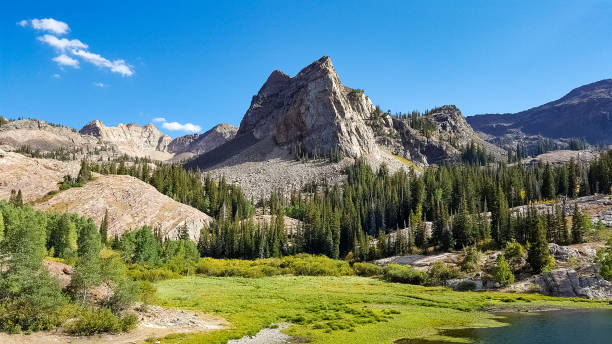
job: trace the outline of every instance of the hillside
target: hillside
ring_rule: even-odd
[[[540,136],[555,139],[582,138],[591,144],[603,144],[608,145],[612,144],[612,79],[606,79],[579,87],[571,91],[560,99],[514,114],[487,114],[471,116],[467,118],[468,123],[476,130],[495,137],[501,137],[520,138],[524,136]]]
[[[201,228],[208,225],[212,222],[212,218],[196,209],[180,203],[158,192],[154,187],[131,176],[119,175],[100,175],[94,180],[81,187],[76,187],[59,193],[48,199],[34,205],[36,209],[75,213],[93,219],[99,225],[108,209],[109,229],[109,236],[120,235],[126,231],[148,225],[155,229],[159,229],[164,237],[176,238],[179,230],[186,229],[192,239],[197,241]]]
[[[0,199],[8,199],[12,190],[21,190],[23,195],[24,202],[29,202],[37,200],[46,195],[51,191],[59,190],[57,183],[66,175],[76,176],[79,170],[79,165],[77,161],[69,162],[64,162],[51,159],[37,159],[29,158],[17,153],[0,150]]]
[[[6,151],[21,151],[63,160],[79,160],[83,158],[102,161],[126,155],[133,157],[148,157],[157,161],[182,160],[209,151],[223,144],[235,136],[237,128],[227,124],[218,125],[203,134],[190,134],[173,139],[162,133],[151,123],[144,126],[132,123],[113,126],[107,126],[99,120],[94,120],[87,124],[79,131],[69,127],[34,119],[20,119],[6,122],[0,126],[0,148]]]

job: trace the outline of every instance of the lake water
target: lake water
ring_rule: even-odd
[[[588,344],[612,344],[612,311],[562,311],[560,312],[545,312],[537,314],[515,314],[507,315],[504,322],[508,322],[510,326],[495,328],[448,330],[443,333],[447,336],[462,338],[469,338],[473,343],[482,344]],[[395,342],[399,344],[444,344],[448,342],[402,339]]]

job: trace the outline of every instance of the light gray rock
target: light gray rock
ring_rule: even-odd
[[[470,290],[477,291],[483,289],[483,284],[482,280],[478,279],[468,278],[461,278],[459,279],[450,279],[445,281],[445,285],[450,288],[454,290]]]
[[[577,258],[581,256],[578,250],[574,248],[566,246],[561,246],[554,243],[548,243],[550,254],[555,258],[556,261],[566,262],[570,260],[570,258]]]
[[[280,145],[299,145],[305,152],[323,154],[327,154],[338,151],[349,157],[358,157],[374,152],[376,148],[372,130],[366,123],[374,108],[370,99],[361,92],[342,85],[329,57],[323,57],[302,70],[293,78],[280,71],[274,71],[252,101],[241,123],[237,136],[251,134],[258,140],[271,137]]]
[[[535,278],[535,284],[539,285],[541,293],[552,296],[571,297],[579,297],[591,299],[612,299],[612,283],[604,279],[600,276],[594,273],[579,275],[574,269],[564,268],[560,268],[543,274]]]

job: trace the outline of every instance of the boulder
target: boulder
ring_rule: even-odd
[[[553,296],[570,297],[579,297],[591,299],[612,299],[612,283],[607,281],[597,274],[591,273],[584,275],[580,275],[574,269],[566,268],[560,268],[543,274],[535,278],[535,284],[539,285],[542,294]]]

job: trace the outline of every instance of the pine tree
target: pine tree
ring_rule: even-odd
[[[556,197],[555,184],[555,178],[551,167],[549,163],[547,163],[544,170],[542,185],[542,195],[544,199],[553,199]]]
[[[70,289],[74,295],[81,299],[83,304],[87,300],[88,288],[95,286],[101,282],[101,263],[100,259],[101,241],[99,233],[93,222],[89,221],[80,231],[78,239],[78,248],[77,252],[79,258],[75,266],[75,270],[70,283]]]
[[[108,209],[106,209],[105,214],[102,221],[100,225],[99,234],[100,232],[101,242],[104,246],[105,245],[107,244],[108,234]]]
[[[578,176],[577,171],[577,167],[575,163],[573,156],[570,160],[568,168],[568,196],[572,198],[576,197],[578,193],[578,182],[577,178]]]
[[[576,244],[584,242],[584,236],[586,232],[590,229],[590,218],[586,215],[581,212],[580,211],[577,204],[575,204],[572,220],[571,235],[572,233],[572,243]]]
[[[541,219],[537,215],[534,210],[532,215],[533,219],[532,218],[531,238],[529,247],[527,260],[534,273],[541,273],[546,268],[552,265],[553,261],[549,250],[546,238],[546,231]]]

